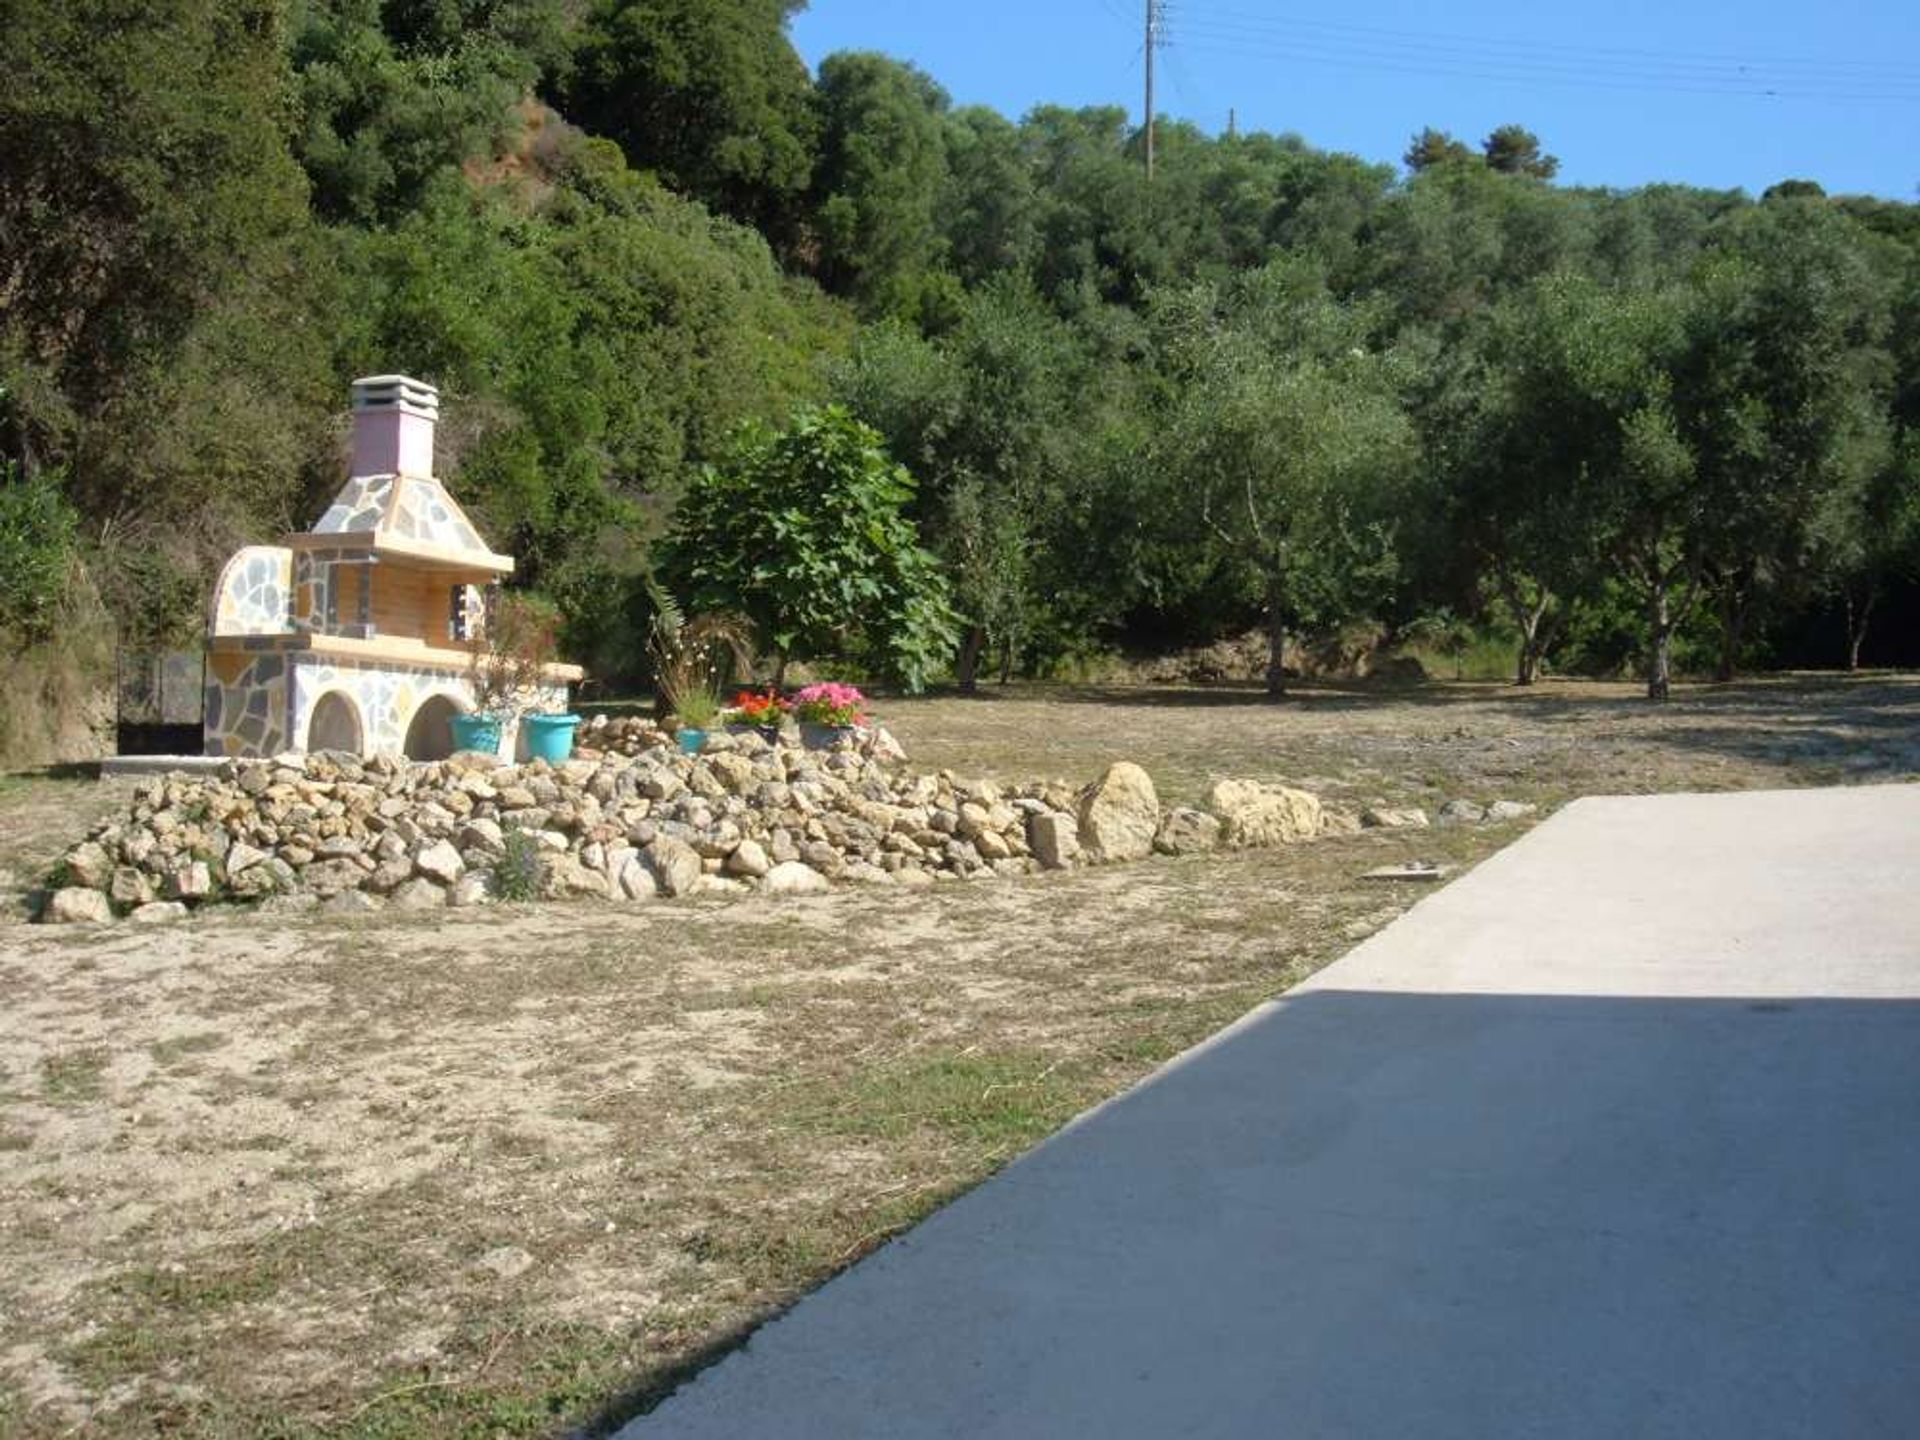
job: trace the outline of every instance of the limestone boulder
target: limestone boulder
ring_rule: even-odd
[[[447,840],[438,840],[422,849],[415,859],[415,866],[421,876],[440,887],[451,886],[464,874],[466,866],[455,846]]]
[[[1159,854],[1183,855],[1209,852],[1218,849],[1221,842],[1222,824],[1219,818],[1205,811],[1188,807],[1174,807],[1167,812],[1155,837],[1154,848]]]
[[[1121,761],[1110,766],[1102,777],[1081,793],[1077,806],[1078,839],[1088,858],[1097,862],[1136,860],[1151,854],[1161,817],[1159,801],[1150,775],[1136,763]]]
[[[189,912],[185,905],[177,901],[152,901],[136,908],[127,915],[128,922],[139,924],[169,923],[186,918]]]
[[[725,860],[725,873],[746,878],[756,878],[768,875],[773,866],[764,848],[757,842],[751,839],[743,839],[736,844]]]
[[[661,834],[642,850],[643,861],[652,872],[662,892],[672,898],[690,893],[703,874],[701,856],[692,846],[673,836]]]
[[[1034,857],[1044,869],[1055,870],[1068,868],[1081,858],[1078,822],[1072,814],[1059,811],[1047,811],[1029,816],[1028,843]]]
[[[1221,780],[1212,787],[1208,796],[1208,809],[1220,818],[1222,844],[1231,848],[1264,848],[1313,839],[1320,833],[1323,818],[1321,802],[1314,794],[1289,787],[1247,780]]]
[[[1382,805],[1372,805],[1363,810],[1360,817],[1361,823],[1365,828],[1398,829],[1428,828],[1430,821],[1425,811],[1417,807],[1394,807]]]
[[[564,899],[584,897],[607,898],[609,894],[607,878],[601,871],[591,868],[570,855],[556,855],[548,863],[542,888],[543,898]]]
[[[111,923],[114,913],[108,896],[100,890],[82,886],[68,886],[52,891],[42,917],[52,923],[71,924],[75,923],[102,924]]]
[[[806,865],[796,861],[789,861],[772,867],[765,875],[762,888],[767,895],[799,895],[825,892],[831,888],[829,879]]]
[[[447,902],[447,892],[432,880],[421,876],[406,881],[395,889],[389,899],[390,905],[395,909],[412,911],[443,908]]]
[[[72,883],[70,888],[104,890],[110,884],[115,864],[104,846],[93,841],[87,841],[73,848],[65,857],[65,873]]]

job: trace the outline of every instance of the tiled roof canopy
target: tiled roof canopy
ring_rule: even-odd
[[[312,531],[288,539],[296,547],[328,543],[318,537],[337,537],[335,542],[364,540],[373,553],[387,553],[445,567],[505,575],[513,570],[513,559],[492,552],[461,508],[431,472],[433,431],[438,411],[438,394],[432,387],[404,376],[374,376],[353,382],[354,438],[353,474]]]

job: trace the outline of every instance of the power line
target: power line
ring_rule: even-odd
[[[1876,61],[1697,52],[1518,39],[1501,36],[1465,35],[1455,32],[1411,30],[1235,10],[1208,4],[1193,10],[1185,0],[1170,0],[1171,8],[1199,23],[1289,38],[1306,31],[1419,44],[1428,48],[1469,48],[1475,51],[1508,51],[1517,59],[1532,56],[1570,58],[1584,64],[1607,58],[1650,61],[1660,66],[1744,72],[1767,70],[1781,73],[1833,71],[1850,72],[1844,78],[1881,80],[1896,83],[1920,83],[1920,70],[1910,64]]]
[[[1443,75],[1511,83],[1634,91],[1655,91],[1773,99],[1913,103],[1920,100],[1920,90],[1884,89],[1884,83],[1865,81],[1843,86],[1834,82],[1760,76],[1748,79],[1697,77],[1670,73],[1522,62],[1493,57],[1477,58],[1430,54],[1316,38],[1257,38],[1195,27],[1191,22],[1182,25],[1182,49],[1289,59],[1308,64],[1419,75]]]

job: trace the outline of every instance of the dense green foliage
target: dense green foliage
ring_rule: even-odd
[[[1212,136],[1163,122],[1152,188],[1126,111],[1042,106],[1018,119],[952,104],[932,76],[877,53],[833,55],[810,77],[784,32],[794,0],[81,0],[51,7],[7,0],[0,16],[0,454],[18,471],[5,500],[23,535],[50,515],[78,516],[59,571],[90,574],[127,639],[191,635],[215,567],[233,546],[307,523],[338,477],[345,382],[368,371],[411,371],[443,388],[442,467],[491,538],[563,609],[570,650],[613,684],[645,674],[646,576],[668,529],[707,600],[751,603],[772,644],[914,678],[1042,671],[1099,649],[1193,644],[1259,623],[1278,641],[1366,620],[1393,635],[1483,628],[1512,638],[1522,681],[1546,665],[1644,668],[1658,692],[1670,667],[1920,659],[1888,617],[1920,606],[1920,209],[1785,178],[1762,197],[1668,186],[1611,192],[1555,186],[1558,161],[1520,124],[1470,144],[1432,127],[1411,139],[1404,174],[1283,135]],[[7,629],[44,625],[48,568],[11,568],[0,582]],[[836,551],[851,504],[894,573]],[[805,475],[838,477],[766,509],[761,498]]]
[[[797,654],[846,657],[917,692],[949,657],[958,634],[943,575],[902,509],[913,495],[914,481],[904,468],[887,457],[879,434],[838,407],[803,411],[787,430],[747,426],[723,465],[706,467],[681,501],[661,559],[670,581],[699,610],[743,612],[784,671],[788,657]]]

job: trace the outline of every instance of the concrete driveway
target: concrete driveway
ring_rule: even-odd
[[[623,1433],[635,1439],[918,1437],[1632,1437],[1911,1437],[1920,1434],[1920,785],[1839,790],[1579,801],[1275,1004],[1262,1007],[820,1290]]]

